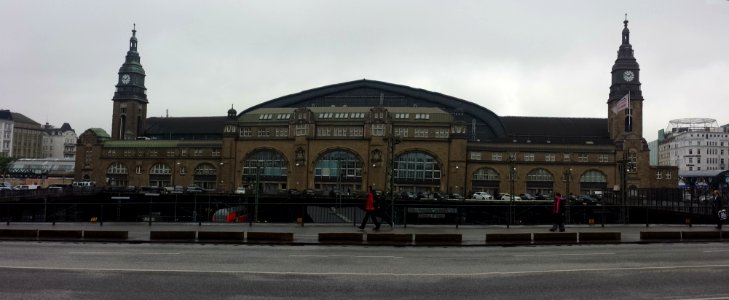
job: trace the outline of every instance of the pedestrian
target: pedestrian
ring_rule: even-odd
[[[560,193],[559,193],[555,193],[554,202],[552,210],[553,225],[550,231],[555,231],[558,227],[560,232],[565,232],[564,221],[564,214],[565,202]]]
[[[727,213],[723,208],[723,204],[722,197],[719,191],[714,189],[713,193],[712,204],[713,208],[714,216],[716,219],[717,224],[716,228],[720,230],[722,229],[722,225],[724,221],[726,218]],[[722,212],[724,216],[722,219]]]
[[[360,230],[364,230],[366,226],[368,219],[371,219],[375,226],[374,231],[378,231],[380,227],[380,224],[377,218],[377,211],[375,205],[375,196],[372,187],[373,186],[369,186],[369,190],[366,201],[365,206],[365,210],[366,212],[361,224],[359,227]]]

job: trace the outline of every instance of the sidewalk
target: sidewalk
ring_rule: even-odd
[[[549,232],[550,225],[522,226],[512,226],[508,228],[503,225],[477,226],[461,226],[457,228],[452,225],[409,225],[405,227],[398,225],[392,228],[384,223],[378,232],[372,231],[373,225],[369,225],[363,232],[351,224],[307,224],[303,226],[294,224],[255,223],[251,225],[244,223],[233,224],[229,223],[175,223],[154,223],[150,226],[147,222],[128,223],[106,222],[102,224],[98,223],[23,223],[0,224],[0,240],[17,240],[1,233],[17,230],[62,231],[119,231],[128,232],[128,237],[118,241],[133,242],[161,242],[160,240],[151,238],[152,232],[182,232],[192,234],[192,238],[184,239],[190,242],[196,242],[194,232],[207,232],[244,233],[277,233],[294,235],[291,239],[284,242],[276,241],[271,244],[295,244],[299,245],[326,244],[319,239],[321,233],[351,236],[362,233],[365,242],[345,244],[372,244],[367,237],[374,235],[382,235],[377,239],[390,236],[419,235],[460,235],[462,241],[457,245],[470,246],[504,243],[487,243],[487,235],[523,236],[530,233],[536,243],[537,237],[561,237],[566,239],[551,239],[552,244],[562,241],[566,243],[576,243],[576,233],[586,236],[596,233],[612,234],[619,233],[618,239],[604,242],[621,243],[656,242],[717,241],[729,241],[729,233],[715,229],[714,225],[701,224],[690,227],[686,225],[634,225],[576,225],[568,226],[564,234]],[[87,239],[81,239],[79,234],[78,238],[67,238],[61,240],[73,240],[94,241]],[[37,240],[58,240],[62,238],[44,239],[41,234]],[[228,242],[244,243],[243,239],[226,241]],[[647,237],[654,232],[657,237]],[[257,242],[265,244],[265,239]]]

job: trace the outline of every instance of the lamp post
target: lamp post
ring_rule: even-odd
[[[254,217],[254,221],[257,222],[259,221],[258,215],[258,211],[260,192],[260,174],[261,162],[257,160],[256,167],[256,175],[255,180],[256,184],[255,191],[255,196]]]
[[[570,225],[570,206],[571,208],[570,199],[571,201],[570,189],[571,177],[573,169],[571,168],[567,168],[564,172],[564,179],[566,184],[565,189],[565,191],[567,199],[566,212],[567,218],[566,222]]]
[[[516,157],[516,153],[510,153],[509,160],[510,183],[510,196],[509,215],[509,219],[507,225],[507,229],[513,221],[514,200],[515,188],[516,175],[517,169],[515,165]]]

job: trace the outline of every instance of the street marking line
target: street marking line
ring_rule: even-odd
[[[385,276],[408,277],[456,277],[479,276],[510,275],[537,274],[562,273],[591,272],[624,271],[661,270],[686,269],[706,269],[729,268],[729,264],[723,265],[702,265],[668,266],[630,267],[608,268],[568,269],[542,270],[516,271],[477,272],[473,273],[364,273],[342,272],[322,272],[318,273],[312,272],[276,271],[253,271],[231,270],[198,270],[180,269],[176,270],[154,269],[132,269],[110,268],[88,268],[66,267],[42,267],[20,266],[0,266],[0,269],[17,270],[71,271],[100,272],[126,272],[149,273],[173,273],[212,274],[240,274],[263,275],[298,275],[321,276]]]
[[[527,255],[529,254],[521,255],[514,255],[514,257],[543,257],[564,256],[583,256],[604,255],[614,255],[617,253],[580,253],[578,254],[541,254]]]
[[[368,256],[348,255],[289,255],[289,257],[324,257],[322,258],[331,257],[346,257],[367,258],[385,258],[400,259],[404,257],[392,256]]]
[[[723,252],[729,252],[729,249],[725,250],[706,250],[702,252],[707,253]]]
[[[92,251],[89,251],[85,252],[68,252],[69,254],[96,255],[179,255],[182,253],[174,253],[154,252],[132,253],[126,252],[104,252],[100,251],[96,252]]]

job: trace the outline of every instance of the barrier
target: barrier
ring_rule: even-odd
[[[531,243],[532,239],[532,233],[494,233],[492,234],[486,234],[485,240],[487,244],[495,243],[496,244],[527,244]]]
[[[0,229],[0,237],[5,238],[19,238],[34,239],[38,237],[38,230],[36,229]]]
[[[681,234],[683,240],[717,240],[721,239],[721,231],[716,230],[718,231],[682,231]]]
[[[200,241],[230,241],[243,242],[245,234],[244,232],[232,231],[197,231],[197,239]]]
[[[621,232],[579,232],[578,238],[580,243],[587,242],[621,242]]]
[[[401,244],[403,245],[408,244],[412,244],[413,240],[413,234],[403,234],[386,233],[382,234],[367,234],[366,237],[367,243],[397,244]]]
[[[39,238],[68,239],[81,239],[83,235],[82,230],[39,230],[38,233]]]
[[[247,241],[250,242],[293,242],[293,233],[268,232],[247,232]]]
[[[107,239],[120,240],[124,240],[128,239],[128,231],[117,231],[95,230],[84,230],[83,233],[83,239]]]
[[[533,233],[535,243],[547,242],[550,243],[556,242],[565,243],[563,242],[572,243],[577,243],[577,232],[551,232],[549,233]]]
[[[458,244],[462,244],[462,234],[415,234],[415,244],[438,244],[436,245],[444,244],[451,245]]]
[[[319,242],[330,243],[355,243],[359,244],[363,242],[364,233],[319,233],[318,238]]]
[[[189,241],[194,241],[196,237],[196,231],[150,231],[150,240],[168,240]]]
[[[643,240],[681,240],[681,232],[677,231],[640,231],[640,239]]]

